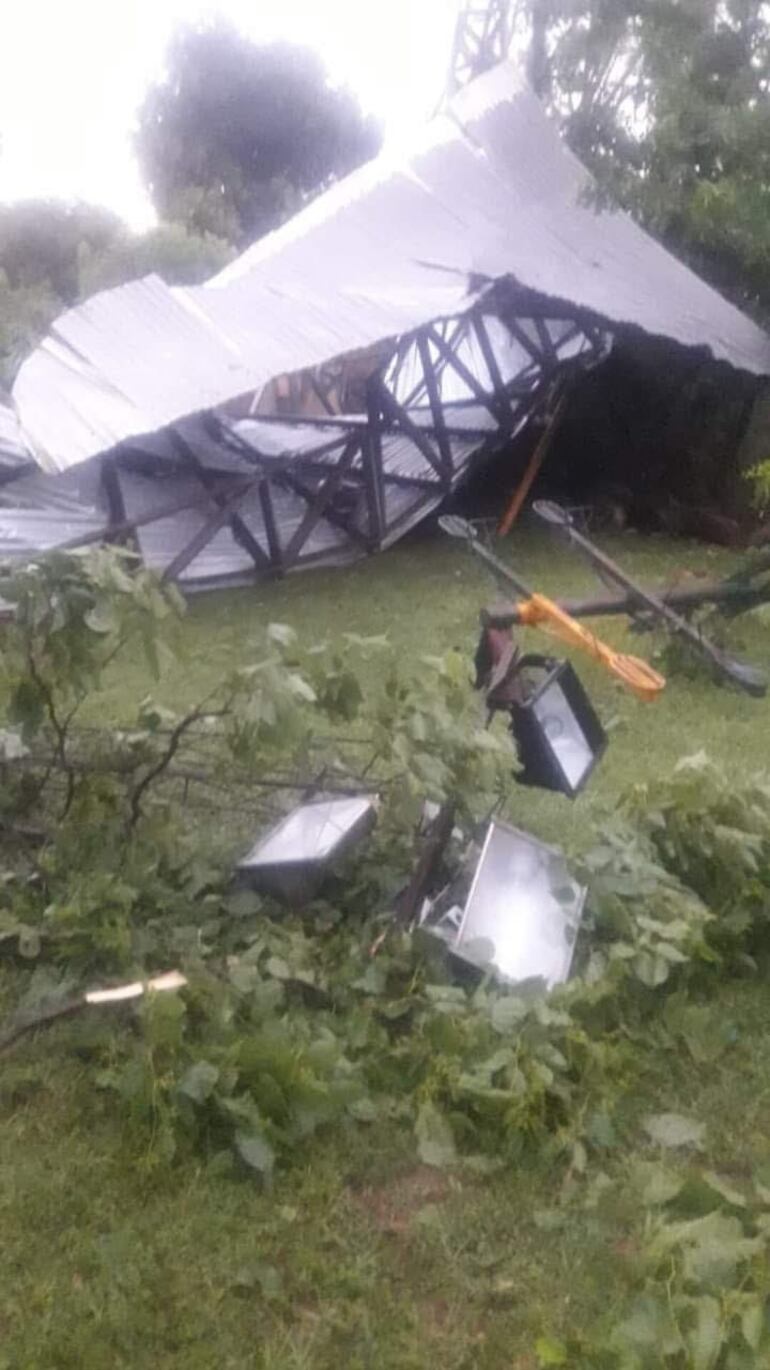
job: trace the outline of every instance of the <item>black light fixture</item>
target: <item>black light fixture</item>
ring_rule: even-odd
[[[517,777],[518,782],[561,792],[573,798],[580,792],[607,746],[606,733],[577,675],[569,663],[539,654],[520,655],[508,626],[498,627],[490,614],[483,614],[482,631],[475,658],[477,688],[485,687],[489,715],[501,711],[508,713],[522,768]]]
[[[516,675],[523,685],[510,703],[511,729],[517,744],[522,771],[518,778],[521,783],[559,791],[573,799],[581,790],[607,747],[606,734],[584,688],[570,663],[539,657],[524,656],[517,662]]]
[[[420,927],[423,932],[442,939],[452,959],[476,971],[492,971],[497,978],[509,983],[539,980],[549,989],[568,979],[587,890],[571,877],[562,853],[524,832],[501,821],[491,821],[464,903],[454,901],[451,897],[436,901],[435,907],[426,909]]]
[[[333,798],[321,798],[298,806],[270,831],[261,837],[235,868],[239,883],[297,906],[312,899],[320,887],[331,865],[368,833],[376,822],[377,800],[376,795],[355,795]]]

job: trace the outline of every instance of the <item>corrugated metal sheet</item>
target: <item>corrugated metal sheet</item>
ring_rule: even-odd
[[[171,516],[137,527],[138,543],[144,562],[161,574],[202,528],[214,509],[201,504],[201,486],[194,474],[160,466],[154,474],[146,475],[120,468],[119,481],[127,518],[139,519],[157,509],[188,501],[190,506]],[[248,551],[241,546],[228,524],[219,529],[178,577],[188,591],[253,579],[255,565]],[[382,543],[387,548],[441,502],[442,493],[388,484],[386,493],[388,532]],[[321,517],[303,547],[301,559],[292,570],[306,565],[341,565],[361,557],[362,549],[341,528]],[[387,475],[423,477],[434,475],[424,456],[406,436],[393,434],[382,437],[383,470]],[[280,476],[271,482],[271,496],[279,540],[285,550],[309,509],[306,500],[280,484]],[[261,454],[266,451],[279,426],[266,420],[244,420],[233,426],[246,446]],[[268,546],[261,506],[256,492],[249,493],[236,510],[267,555]],[[480,444],[478,437],[451,440],[456,485],[461,481]],[[296,436],[296,451],[283,453],[290,463],[308,453],[309,427],[283,430]],[[232,468],[243,474],[251,469],[246,452],[240,460],[234,455]],[[366,534],[366,510],[362,507],[357,518],[360,533]],[[313,446],[326,435],[327,430],[312,429]],[[0,549],[5,515],[0,509]],[[330,454],[326,459],[330,465],[334,459]],[[494,427],[487,413],[487,425]]]
[[[26,434],[45,468],[57,471],[120,443],[262,387],[276,376],[311,366],[466,309],[468,273],[513,277],[524,286],[594,311],[612,324],[631,323],[686,345],[709,345],[715,356],[756,373],[770,372],[770,339],[757,327],[621,213],[595,213],[581,202],[588,176],[571,154],[514,67],[507,63],[468,86],[417,138],[412,155],[397,162],[385,155],[339,184],[280,229],[260,241],[204,288],[170,290],[155,276],[103,293],[58,319],[50,336],[21,367],[13,395]]]
[[[101,458],[94,458],[69,471],[52,476],[36,471],[0,486],[0,559],[27,558],[97,532],[106,526],[109,520],[108,506],[101,479]]]

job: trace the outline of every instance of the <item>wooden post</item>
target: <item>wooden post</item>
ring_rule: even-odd
[[[562,394],[550,419],[535,446],[522,478],[511,499],[500,522],[498,529],[498,536],[506,536],[517,519],[548,452],[566,406],[566,394]]]

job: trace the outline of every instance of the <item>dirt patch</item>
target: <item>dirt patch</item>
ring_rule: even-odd
[[[425,1207],[445,1201],[457,1183],[438,1170],[425,1166],[421,1166],[395,1178],[386,1185],[364,1188],[355,1195],[355,1203],[362,1208],[380,1231],[396,1235],[403,1235],[408,1232],[415,1216]]]

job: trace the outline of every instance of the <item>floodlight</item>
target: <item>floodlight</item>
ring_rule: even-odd
[[[607,738],[601,723],[578,677],[569,662],[550,662],[543,669],[542,679],[510,705],[511,724],[523,769],[519,778],[521,782],[563,792],[572,799],[579,793],[606,748]],[[519,663],[518,672],[527,666],[528,658],[524,656]]]
[[[261,837],[236,868],[239,880],[256,890],[273,895],[289,903],[302,903],[312,898],[319,888],[330,865],[345,853],[373,827],[376,817],[377,798],[373,795],[359,795],[332,799],[323,798],[298,806],[267,834]]]
[[[463,909],[456,904],[442,909],[434,919],[429,913],[420,927],[443,940],[452,957],[478,969],[492,971],[502,980],[513,984],[535,979],[543,981],[548,989],[568,979],[586,892],[570,875],[562,852],[499,820],[491,821]]]

